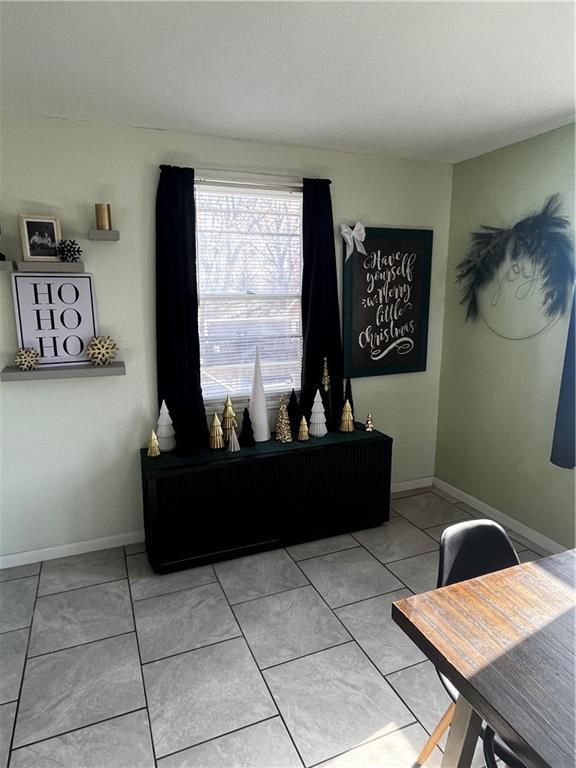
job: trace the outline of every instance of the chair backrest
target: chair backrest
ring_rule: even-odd
[[[437,587],[441,587],[483,575],[519,564],[518,556],[504,528],[496,522],[489,520],[472,520],[451,525],[443,532],[440,543],[440,555]]]

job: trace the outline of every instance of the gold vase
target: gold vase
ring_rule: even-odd
[[[95,203],[96,226],[98,230],[112,230],[111,217],[111,208],[109,203]]]

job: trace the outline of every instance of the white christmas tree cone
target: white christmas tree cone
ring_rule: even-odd
[[[229,452],[235,452],[240,451],[240,447],[237,435],[235,429],[231,430],[227,448]]]
[[[261,442],[272,439],[270,430],[267,410],[258,348],[257,347],[255,358],[251,397],[250,400],[250,416],[252,424],[255,442]]]
[[[161,406],[158,421],[156,433],[158,440],[159,447],[162,452],[167,452],[172,451],[176,447],[175,432],[171,420],[169,412],[164,400],[163,399]]]
[[[312,408],[311,417],[309,427],[309,434],[315,437],[322,437],[327,434],[326,419],[321,396],[319,391],[317,391]]]

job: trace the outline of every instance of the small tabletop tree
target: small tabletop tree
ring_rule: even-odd
[[[343,409],[340,422],[340,431],[346,433],[354,431],[354,425],[352,411],[350,404],[348,400],[346,400]]]
[[[239,438],[239,442],[242,447],[251,447],[255,446],[255,442],[250,415],[248,408],[244,408],[243,415],[242,426]]]
[[[164,400],[163,400],[160,409],[156,433],[158,438],[158,442],[161,452],[167,452],[172,451],[176,446],[175,433],[169,412]]]
[[[309,440],[309,431],[305,416],[302,416],[299,427],[298,434],[298,441],[305,441]]]
[[[219,418],[215,412],[211,421],[210,430],[210,448],[214,450],[222,449],[224,445],[223,433]]]
[[[290,422],[284,395],[281,396],[277,423],[276,426],[276,439],[278,442],[285,443],[292,442],[292,436],[290,426]]]
[[[230,397],[228,394],[225,404],[222,419],[222,428],[224,441],[228,443],[231,433],[237,425],[235,414]]]
[[[314,400],[312,408],[309,430],[310,434],[315,437],[321,437],[327,434],[326,421],[326,417],[322,400],[322,398],[319,391],[317,391]]]

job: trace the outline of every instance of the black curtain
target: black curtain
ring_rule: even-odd
[[[158,402],[165,400],[173,421],[178,453],[187,454],[208,445],[208,430],[201,388],[198,322],[198,300],[196,268],[194,169],[162,165],[156,199],[156,323]]]
[[[575,401],[575,346],[576,342],[575,331],[576,297],[573,297],[570,323],[568,332],[561,384],[557,410],[551,457],[550,461],[561,468],[575,468],[575,442],[576,438]]]
[[[321,385],[324,357],[326,357],[331,381],[331,413],[327,413],[329,430],[337,428],[342,408],[343,362],[335,254],[334,231],[330,190],[330,180],[318,179],[303,179],[303,265],[302,298],[303,353],[301,396],[301,411],[309,418],[315,392]]]

